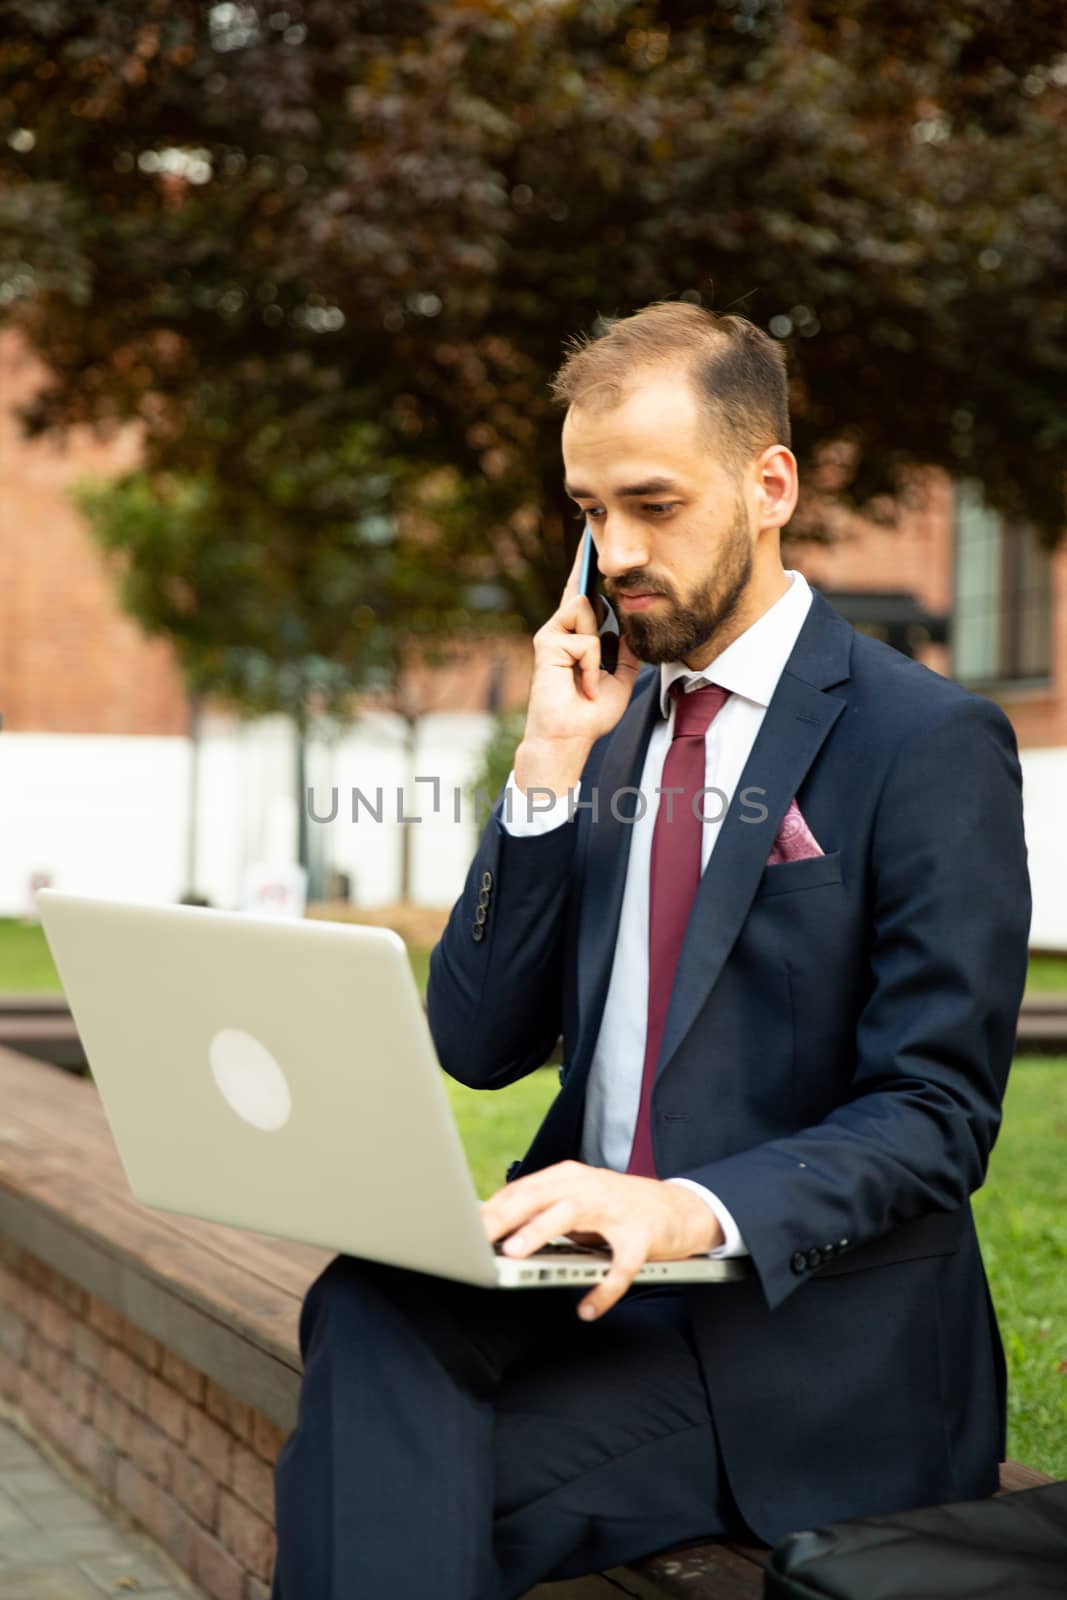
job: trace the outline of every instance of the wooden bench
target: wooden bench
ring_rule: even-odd
[[[80,1070],[85,1064],[84,1052],[65,997],[61,994],[33,992],[24,994],[12,993],[0,994],[0,1046],[66,1067]]]
[[[146,1209],[131,1196],[95,1087],[89,1080],[0,1048],[0,1394],[23,1410],[33,1425],[92,1477],[102,1494],[119,1503],[216,1600],[266,1600],[273,1559],[273,1460],[295,1419],[300,1377],[298,1319],[305,1291],[333,1252]],[[652,1600],[741,1600],[761,1594],[764,1550],[717,1543],[660,1556],[594,1577],[537,1588],[528,1600],[604,1600],[626,1594]],[[1001,1474],[1005,1490],[1049,1480],[1010,1462]]]
[[[84,1054],[65,998],[62,994],[36,993],[26,994],[0,994],[0,1045],[64,1066],[79,1069],[85,1066]],[[1059,1055],[1067,1051],[1067,994],[1026,996],[1022,1004],[1017,1027],[1017,1051],[1023,1054]],[[549,1061],[558,1062],[562,1055],[562,1040],[558,1040]]]
[[[1018,1053],[1033,1054],[1059,1055],[1067,1051],[1067,994],[1040,994],[1027,996],[1022,1003],[1017,1026],[1016,1049]]]
[[[702,1545],[653,1557],[629,1566],[572,1582],[538,1586],[525,1600],[620,1600],[621,1596],[639,1600],[760,1600],[763,1590],[763,1569],[770,1553],[767,1547],[725,1543]],[[1000,1465],[1001,1493],[1007,1493],[1054,1481],[1045,1475],[1011,1460]]]

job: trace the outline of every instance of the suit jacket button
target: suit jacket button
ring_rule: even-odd
[[[559,1067],[558,1072],[559,1082],[561,1086],[565,1085],[569,1071],[569,1062],[562,1062]]]
[[[822,1252],[817,1248],[814,1247],[807,1252],[806,1260],[809,1267],[814,1269],[822,1264]]]
[[[481,879],[481,888],[486,891],[491,891],[493,884],[493,875],[491,871],[484,870]]]
[[[791,1259],[791,1266],[794,1273],[800,1275],[807,1269],[807,1258],[803,1252],[798,1251],[794,1253]]]
[[[478,927],[484,925],[487,919],[487,912],[486,908],[483,904],[479,904],[475,909],[474,918],[475,923]]]
[[[837,1243],[836,1247],[838,1251],[843,1251],[849,1247],[850,1241],[846,1238],[842,1238]]]
[[[835,1247],[832,1243],[821,1248],[820,1254],[822,1262],[826,1262],[832,1259],[835,1253]]]
[[[491,896],[490,891],[483,889],[479,892],[477,903],[479,907],[488,907]]]
[[[484,937],[484,927],[478,923],[474,923],[471,930],[472,937],[476,942],[480,942]]]

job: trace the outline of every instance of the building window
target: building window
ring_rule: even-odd
[[[1051,576],[1049,552],[1040,545],[1030,524],[1007,519],[988,506],[974,482],[966,481],[957,486],[955,509],[955,592],[952,628],[952,674],[967,684],[1048,683],[1050,673]]]

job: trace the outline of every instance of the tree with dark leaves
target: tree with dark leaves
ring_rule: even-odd
[[[821,494],[885,512],[923,464],[976,479],[993,506],[1033,521],[1052,544],[1064,523],[1063,445],[1067,436],[1067,10],[1059,0],[701,0],[108,0],[0,0],[0,309],[23,329],[52,375],[26,420],[35,429],[137,422],[144,438],[143,472],[88,499],[100,537],[122,556],[128,602],[143,620],[173,637],[194,680],[275,704],[283,680],[331,699],[393,659],[398,642],[491,618],[533,627],[553,608],[579,532],[562,495],[558,421],[546,389],[568,336],[656,299],[683,296],[748,315],[790,344],[796,449],[809,487],[797,524],[817,527]]]

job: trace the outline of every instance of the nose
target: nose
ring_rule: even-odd
[[[644,567],[649,559],[648,542],[643,529],[623,516],[609,514],[597,528],[595,535],[599,570],[604,578],[612,580]]]

